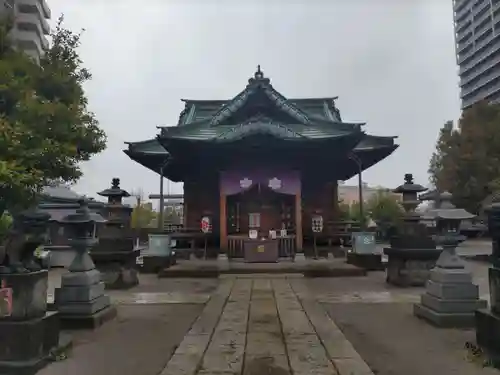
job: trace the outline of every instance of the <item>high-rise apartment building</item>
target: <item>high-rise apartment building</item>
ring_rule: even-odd
[[[460,87],[460,96],[463,110],[481,100],[487,100],[491,102],[500,102],[500,0],[453,0],[455,35],[457,63],[459,67]]]
[[[48,21],[51,16],[51,12],[45,0],[0,0],[0,13],[4,15],[9,15],[13,17],[14,24],[11,32],[11,36],[14,42],[15,46],[37,60],[42,56],[45,50],[50,46],[46,36],[50,33],[50,27]]]

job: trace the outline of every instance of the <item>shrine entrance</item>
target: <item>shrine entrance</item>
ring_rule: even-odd
[[[281,229],[285,229],[287,234],[295,234],[295,199],[294,195],[286,194],[277,192],[266,186],[259,185],[252,186],[250,189],[227,197],[227,225],[228,235],[241,234],[248,235],[250,230],[256,230],[258,233],[258,237],[268,237],[271,230],[279,234]]]
[[[236,170],[221,172],[220,181],[220,217],[221,249],[237,249],[232,253],[241,253],[247,239],[267,240],[276,242],[281,256],[288,256],[295,253],[296,249],[302,249],[301,182],[299,172],[283,169],[270,170],[266,169],[254,170]]]

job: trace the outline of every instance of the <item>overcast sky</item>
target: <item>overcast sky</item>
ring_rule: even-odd
[[[75,187],[76,192],[91,195],[109,186],[112,176],[121,178],[123,188],[134,190],[141,188],[147,194],[159,191],[159,176],[131,160],[122,151],[125,141],[138,141],[156,136],[158,125],[174,125],[183,106],[180,98],[203,99],[224,99],[233,97],[243,89],[259,63],[276,89],[287,97],[310,97],[339,96],[337,104],[345,121],[366,122],[365,131],[377,135],[397,135],[400,148],[391,156],[364,173],[365,180],[370,184],[394,187],[402,182],[404,173],[413,173],[418,183],[428,184],[427,166],[439,129],[445,121],[459,117],[458,81],[454,50],[451,0],[291,0],[105,0],[48,0],[55,20],[61,13],[65,13],[65,26],[75,31],[85,27],[80,53],[86,65],[93,72],[93,80],[86,86],[90,105],[108,136],[108,149],[83,166],[84,176]],[[170,192],[182,193],[182,185],[169,183]]]

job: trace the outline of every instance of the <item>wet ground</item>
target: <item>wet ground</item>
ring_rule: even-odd
[[[203,305],[175,304],[158,304],[154,305],[126,305],[118,306],[118,317],[94,331],[75,332],[74,337],[73,348],[67,359],[53,363],[39,372],[38,375],[157,375],[165,367],[173,352],[203,308]]]
[[[296,275],[226,275],[218,279],[159,279],[154,275],[140,275],[140,285],[129,291],[108,291],[118,309],[118,318],[93,331],[75,332],[75,346],[68,359],[52,364],[38,374],[45,375],[235,375],[306,375],[372,375],[360,354],[376,375],[426,375],[431,374],[452,375],[500,374],[496,370],[484,369],[468,360],[464,342],[474,339],[474,331],[444,330],[435,328],[412,316],[412,304],[418,301],[423,288],[394,288],[386,285],[384,272],[372,272],[366,277],[304,279]],[[467,261],[482,295],[488,296],[487,264]],[[63,271],[55,269],[49,276],[50,291],[57,286]]]
[[[472,361],[470,354],[465,348],[466,341],[475,341],[475,330],[438,329],[413,316],[413,303],[418,302],[425,288],[398,288],[385,285],[385,274],[381,272],[372,272],[367,277],[361,278],[316,279],[307,281],[307,286],[338,326],[346,337],[371,368],[375,374],[386,375],[425,375],[429,374],[452,375],[475,375],[500,374],[497,370],[482,367],[479,361]],[[475,262],[467,262],[467,267],[473,272],[475,281],[479,286],[483,298],[488,298],[487,264]]]

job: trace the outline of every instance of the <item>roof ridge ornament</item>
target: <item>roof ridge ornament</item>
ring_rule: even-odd
[[[254,77],[253,77],[248,80],[249,85],[253,84],[257,82],[264,82],[262,83],[268,84],[270,83],[270,79],[269,78],[265,78],[264,75],[263,71],[261,69],[261,65],[259,64],[255,73],[254,72]]]

